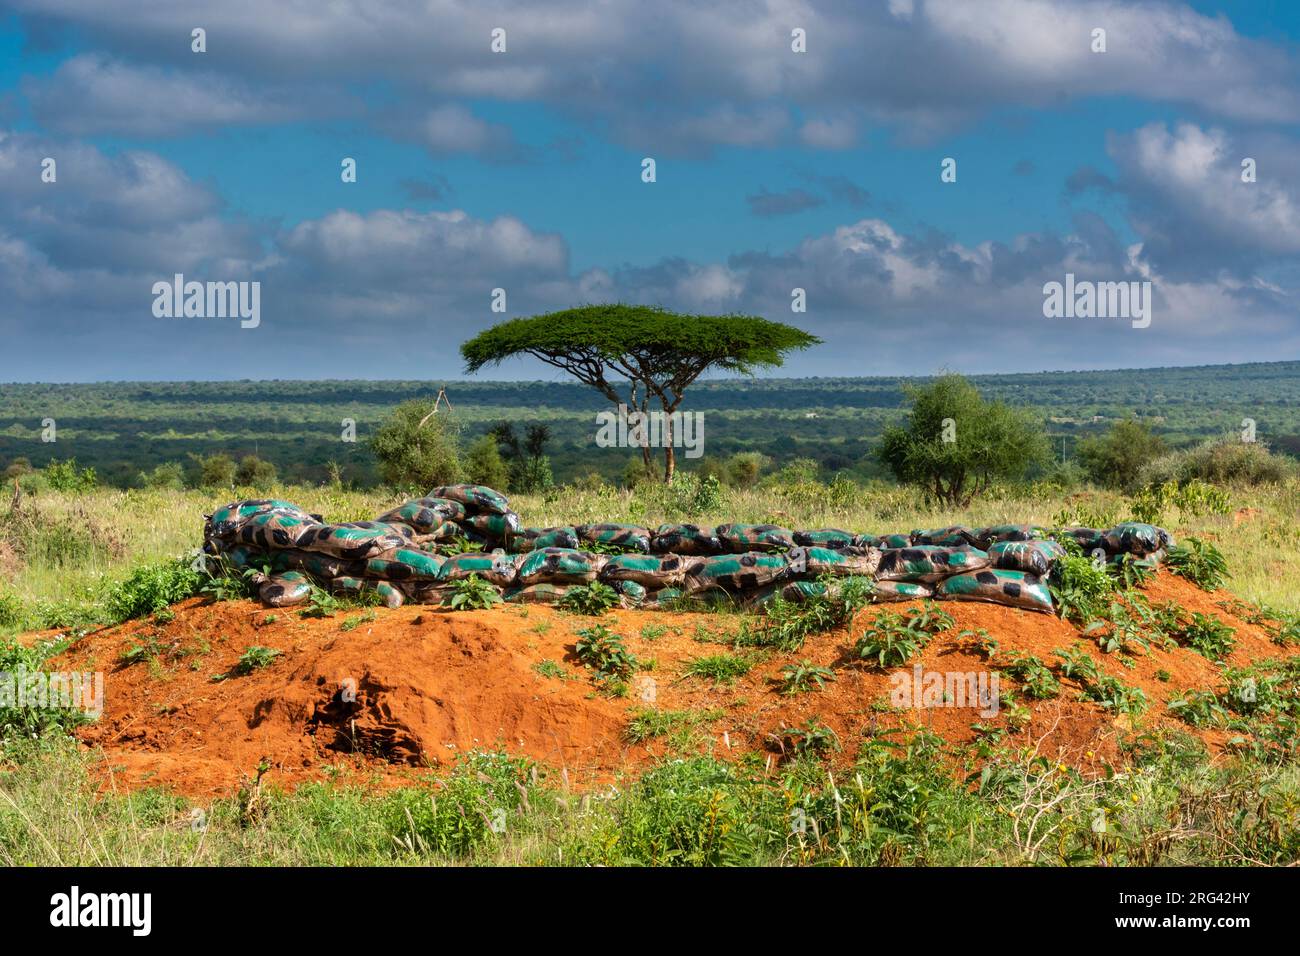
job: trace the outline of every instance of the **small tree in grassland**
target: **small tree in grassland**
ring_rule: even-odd
[[[987,402],[967,379],[957,374],[947,374],[924,386],[904,385],[910,408],[906,424],[885,429],[877,454],[901,481],[922,485],[945,506],[963,507],[998,479],[1020,479],[1032,465],[1047,461],[1050,451],[1044,429],[1026,415],[1000,402]]]
[[[782,366],[785,354],[821,343],[819,339],[796,328],[754,316],[734,315],[715,316],[679,314],[655,307],[605,303],[499,323],[460,346],[470,374],[517,356],[530,356],[562,370],[601,392],[612,402],[643,412],[655,400],[667,416],[680,408],[686,388],[707,370],[752,374],[755,369]],[[664,437],[664,480],[671,481],[676,466],[670,426]],[[649,464],[649,449],[643,449],[644,460]],[[628,388],[625,396],[617,388]]]
[[[448,410],[435,411],[435,399],[411,399],[400,404],[378,428],[369,443],[377,461],[380,475],[385,482],[396,487],[418,489],[422,495],[433,487],[456,482],[460,477],[461,468],[458,452],[459,427]]]

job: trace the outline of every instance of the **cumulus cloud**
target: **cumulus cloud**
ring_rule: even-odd
[[[718,4],[561,1],[541,7],[516,0],[486,6],[463,0],[364,0],[339,6],[288,0],[270,18],[257,0],[234,0],[215,6],[195,0],[142,4],[126,19],[96,0],[10,0],[16,11],[77,28],[115,58],[79,64],[46,89],[45,109],[56,116],[62,99],[52,91],[87,88],[86,76],[105,75],[112,89],[138,91],[168,117],[179,112],[150,89],[175,84],[199,115],[253,122],[266,105],[253,101],[233,80],[193,82],[196,58],[183,41],[194,23],[206,23],[210,45],[201,67],[226,77],[249,78],[275,102],[295,101],[277,90],[313,88],[329,91],[319,99],[297,97],[300,112],[316,113],[360,85],[379,83],[408,102],[465,97],[541,103],[616,128],[634,147],[676,151],[797,141],[816,149],[845,149],[865,124],[890,123],[908,137],[924,137],[971,122],[1004,105],[1036,106],[1091,97],[1128,96],[1186,106],[1226,119],[1287,125],[1300,119],[1299,66],[1286,47],[1237,33],[1226,18],[1203,15],[1183,3],[1106,0],[934,0],[865,5],[849,0],[727,0]],[[103,123],[128,128],[152,121],[120,108],[121,96],[107,94]],[[1091,52],[1091,32],[1097,26],[1107,30],[1107,52]],[[490,33],[505,28],[507,52],[491,53]],[[791,51],[793,27],[806,30],[807,52]],[[97,122],[89,110],[62,117],[65,124]],[[787,102],[807,118],[796,124],[772,100]],[[118,60],[140,65],[128,73]]]
[[[283,121],[301,114],[304,102],[300,97],[291,105],[286,96],[266,96],[231,78],[205,71],[197,73],[127,64],[93,52],[66,59],[50,77],[24,80],[23,89],[39,122],[49,130],[91,136],[105,133],[138,136],[166,137],[225,126],[263,124]]]

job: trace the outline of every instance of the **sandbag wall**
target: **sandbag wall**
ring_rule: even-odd
[[[556,603],[573,587],[599,580],[617,591],[624,606],[676,606],[683,602],[721,601],[760,605],[777,596],[796,602],[855,577],[871,581],[876,602],[925,598],[986,601],[1050,612],[1053,608],[1046,577],[1065,549],[1040,526],[1008,525],[974,529],[960,526],[877,536],[834,529],[795,531],[767,524],[664,524],[653,530],[623,523],[541,528],[522,527],[504,495],[480,485],[443,486],[369,521],[332,525],[286,501],[271,499],[238,501],[221,507],[205,520],[204,551],[238,568],[252,568],[264,603],[284,607],[308,601],[314,584],[337,593],[376,592],[387,606],[446,601],[459,581],[475,575],[498,589],[506,602]],[[1070,535],[1085,553],[1114,563],[1127,555],[1153,567],[1172,543],[1168,532],[1148,524],[1126,523],[1110,529],[1068,528],[1056,533]]]

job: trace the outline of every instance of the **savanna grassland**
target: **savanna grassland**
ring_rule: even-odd
[[[670,488],[648,483],[627,491],[600,482],[511,498],[526,524],[740,520],[882,532],[965,523],[1105,524],[1138,515],[1214,545],[1228,560],[1227,592],[1204,593],[1195,627],[1156,615],[1108,645],[1086,626],[1007,609],[1001,619],[968,604],[959,625],[923,638],[912,659],[936,666],[950,653],[979,654],[1014,687],[999,718],[934,729],[875,696],[853,703],[844,691],[885,677],[882,669],[844,657],[872,640],[890,642],[924,617],[893,621],[877,608],[821,625],[788,608],[766,630],[751,614],[724,611],[657,618],[652,610],[599,615],[518,610],[517,632],[538,686],[618,715],[624,746],[651,746],[656,758],[598,783],[584,783],[498,743],[377,787],[383,765],[345,754],[321,768],[319,778],[291,788],[253,761],[218,794],[196,797],[107,775],[104,750],[74,744],[75,721],[2,709],[6,767],[0,774],[0,860],[10,864],[814,864],[886,865],[1133,864],[1251,865],[1291,863],[1300,855],[1300,774],[1295,763],[1300,674],[1296,661],[1300,483],[1229,487],[1207,496],[1141,495],[1038,483],[1000,487],[965,508],[942,510],[909,487],[808,478],[741,489],[712,486],[685,475]],[[257,616],[242,594],[206,592],[170,610],[159,598],[199,592],[175,559],[198,546],[203,514],[238,492],[94,489],[78,493],[36,489],[5,513],[4,669],[124,653],[114,668],[128,667],[136,691],[154,700],[239,651],[253,678],[274,682],[277,655],[353,641],[364,660],[366,636],[396,614],[405,625],[418,610],[336,605],[312,620],[282,613],[255,646],[222,646],[221,622]],[[661,676],[672,693],[650,708],[567,654],[582,631],[598,626],[623,642],[637,667]],[[289,484],[262,489],[337,521],[371,518],[396,502],[392,491]],[[814,715],[789,729],[789,752],[720,744],[731,721],[778,705]],[[1112,636],[1134,618],[1114,605],[1161,610],[1138,595],[1144,585],[1112,582],[1092,609]],[[1106,753],[1055,745],[1052,707],[1096,728]],[[1026,642],[1016,620],[1059,629],[1063,659]],[[498,620],[504,611],[452,612],[455,621]],[[1261,694],[1241,705],[1243,681]],[[143,711],[123,722],[157,720]],[[235,616],[211,615],[228,602]]]

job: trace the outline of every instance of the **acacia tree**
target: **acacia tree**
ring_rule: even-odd
[[[786,353],[819,344],[821,339],[794,327],[753,316],[680,314],[656,307],[604,303],[503,322],[483,332],[460,346],[469,374],[515,357],[528,355],[563,371],[601,392],[610,401],[644,413],[652,399],[659,403],[665,414],[664,453],[664,481],[671,482],[675,469],[670,416],[680,408],[686,388],[707,370],[751,375],[756,368],[782,366]],[[643,445],[642,453],[648,466],[651,452]],[[627,397],[620,396],[619,388],[627,388]]]

